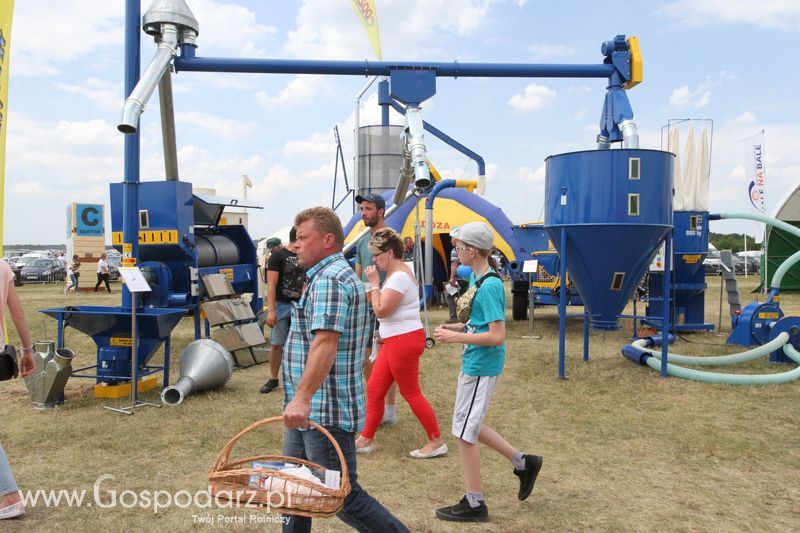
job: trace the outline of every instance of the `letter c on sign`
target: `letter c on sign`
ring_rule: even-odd
[[[87,227],[94,226],[98,225],[99,221],[98,217],[100,213],[99,210],[93,207],[87,207],[82,211],[81,216],[82,221]]]

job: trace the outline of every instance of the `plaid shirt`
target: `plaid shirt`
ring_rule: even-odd
[[[365,415],[365,392],[362,373],[365,360],[365,350],[368,344],[369,320],[369,306],[362,283],[340,252],[325,258],[307,272],[308,281],[306,288],[298,302],[293,302],[290,330],[284,349],[282,372],[284,387],[284,408],[294,396],[296,387],[300,382],[306,365],[309,350],[317,330],[335,331],[340,334],[335,359],[328,375],[312,398],[310,419],[320,425],[337,427],[348,432],[355,432],[362,429]]]

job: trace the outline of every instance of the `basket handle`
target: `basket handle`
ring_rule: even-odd
[[[251,424],[237,434],[226,444],[212,468],[212,472],[220,469],[226,463],[233,448],[243,436],[260,427],[279,421],[283,421],[284,416],[277,416],[261,419]],[[343,453],[338,443],[328,430],[322,426],[308,419],[309,426],[314,429],[319,431],[331,441],[340,460],[342,480],[342,484],[349,479],[349,470]]]

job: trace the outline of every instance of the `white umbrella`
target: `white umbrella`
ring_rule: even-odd
[[[697,178],[694,133],[692,125],[690,123],[687,133],[687,137],[685,147],[685,157],[683,171],[683,210],[691,210],[695,208],[693,194],[696,186]]]
[[[674,169],[673,173],[675,193],[673,201],[673,210],[678,211],[683,209],[683,182],[680,153],[679,129],[677,126],[669,127],[668,142],[668,151],[675,154]]]
[[[710,165],[708,139],[706,128],[704,127],[701,132],[697,160],[697,178],[695,190],[696,209],[702,211],[708,211],[709,207],[709,197]]]

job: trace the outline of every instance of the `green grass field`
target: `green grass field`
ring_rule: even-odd
[[[461,527],[436,520],[434,508],[455,503],[464,493],[456,442],[449,432],[460,348],[443,344],[426,351],[422,361],[423,390],[433,405],[451,452],[444,458],[422,462],[407,455],[423,443],[423,431],[404,402],[399,402],[399,425],[378,432],[376,453],[359,457],[359,482],[415,531],[687,531],[790,531],[799,528],[800,458],[800,382],[778,386],[736,387],[661,378],[652,370],[632,364],[620,355],[620,348],[631,339],[630,320],[617,332],[592,332],[590,362],[582,362],[582,320],[569,323],[567,380],[557,380],[557,310],[549,307],[536,311],[536,339],[520,338],[530,332],[528,322],[507,323],[508,362],[492,402],[487,423],[524,451],[544,455],[544,465],[532,496],[524,503],[516,499],[517,482],[507,461],[490,450],[482,449],[484,491],[492,522]],[[103,405],[125,405],[125,401],[94,400],[90,380],[71,379],[67,387],[68,404],[52,412],[34,412],[22,381],[0,382],[0,435],[21,489],[85,489],[91,502],[94,483],[105,474],[99,490],[103,506],[110,504],[111,491],[187,491],[194,493],[207,487],[207,471],[228,439],[253,421],[282,413],[281,394],[259,395],[258,389],[268,375],[267,365],[236,370],[225,390],[189,397],[179,408],[143,409],[130,418],[104,410]],[[249,524],[265,513],[241,509],[223,510],[172,506],[155,513],[127,492],[114,507],[31,507],[25,520],[0,525],[0,530],[53,531],[182,531],[224,528],[239,530],[278,528],[278,524]],[[68,305],[117,305],[120,294],[62,295],[62,287],[25,287],[20,290],[35,339],[55,338],[55,321],[35,311],[44,307]],[[720,354],[735,351],[723,346],[731,325],[723,316],[722,333],[687,334],[674,349],[685,354]],[[275,426],[243,441],[241,454],[279,452],[282,432]],[[95,359],[95,345],[84,335],[68,329],[65,345],[77,352],[75,365],[92,364]],[[191,320],[181,322],[173,337],[173,382],[177,377],[177,355],[192,338]],[[719,281],[708,277],[707,321],[717,323]],[[735,371],[780,372],[790,368],[757,361]],[[786,314],[800,312],[800,296],[786,295],[781,302]],[[316,530],[347,530],[340,521],[318,520]],[[430,312],[433,325],[446,319],[446,309],[435,308]],[[757,279],[739,280],[745,290],[753,287]],[[141,399],[158,402],[155,390]],[[218,522],[219,515],[244,524]],[[743,289],[742,301],[752,300]]]

